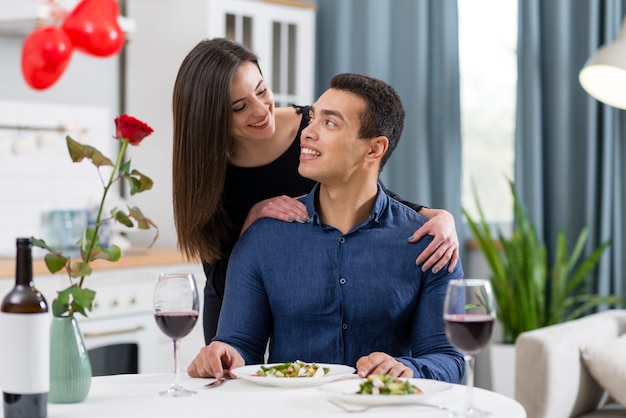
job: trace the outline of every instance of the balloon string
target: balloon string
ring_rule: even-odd
[[[50,17],[52,21],[52,24],[60,24],[65,17],[67,13],[60,6],[58,0],[47,0],[50,10]]]

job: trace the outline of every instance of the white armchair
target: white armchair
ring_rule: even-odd
[[[615,339],[626,332],[626,310],[609,310],[564,323],[527,332],[520,335],[516,341],[515,388],[515,398],[525,407],[528,418],[593,418],[626,417],[626,409],[607,398],[605,391],[589,372],[581,356],[580,348],[585,345]],[[615,352],[615,356],[624,356],[624,353]]]

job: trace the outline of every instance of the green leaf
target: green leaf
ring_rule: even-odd
[[[129,216],[133,218],[137,221],[139,230],[140,229],[149,229],[151,225],[152,226],[156,228],[156,225],[149,219],[145,217],[138,207],[131,207],[133,208],[129,208]]]
[[[123,177],[128,181],[130,188],[130,192],[131,196],[135,194],[143,192],[151,189],[153,185],[153,181],[148,177],[143,174],[137,170],[133,170],[130,174],[125,174]]]
[[[55,253],[49,253],[44,256],[44,260],[47,267],[49,271],[53,274],[63,269],[66,265],[69,259],[59,254]]]
[[[96,292],[90,289],[82,288],[75,284],[58,293],[57,298],[54,299],[52,305],[53,311],[53,315],[58,317],[63,316],[72,316],[75,312],[87,316],[87,311],[91,311],[93,307],[93,302],[95,298]]]
[[[67,314],[69,310],[69,302],[66,304],[62,303],[58,298],[53,300],[52,307],[53,315],[57,317],[65,316],[65,314]]]
[[[135,227],[132,221],[123,211],[119,210],[116,209],[118,208],[114,208],[111,212],[111,214],[115,221],[119,222],[127,227],[131,228]]]
[[[105,249],[99,245],[94,247],[92,251],[92,260],[99,259],[105,260],[111,262],[115,262],[119,260],[121,256],[121,248],[115,245],[111,245]]]
[[[93,147],[85,145],[73,140],[70,136],[67,136],[66,139],[68,150],[71,158],[73,162],[79,162],[86,158],[90,159],[96,167],[105,166],[113,166],[112,161],[103,155],[100,151]]]
[[[86,227],[83,231],[83,233],[78,243],[79,243],[81,252],[81,257],[84,261],[88,262],[93,260],[90,255],[90,249],[94,247],[98,238],[94,229],[90,227]]]
[[[119,171],[119,175],[123,177],[125,177],[129,174],[130,170],[130,160],[128,160],[120,166]]]
[[[96,292],[90,289],[74,286],[70,288],[73,299],[72,304],[72,310],[81,314],[87,317],[87,311],[91,311],[93,307],[93,301],[95,298]]]
[[[83,277],[90,275],[92,273],[92,269],[89,263],[81,261],[76,261],[72,266],[70,275],[72,278],[76,278]]]

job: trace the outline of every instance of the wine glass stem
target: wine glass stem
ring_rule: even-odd
[[[473,355],[464,355],[465,362],[466,366],[466,401],[465,408],[466,412],[471,412],[474,408],[474,365],[475,359]]]
[[[174,378],[172,386],[174,387],[178,387],[179,385],[179,368],[178,357],[179,339],[174,339],[173,342],[174,365]]]

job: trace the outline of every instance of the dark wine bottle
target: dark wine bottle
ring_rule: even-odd
[[[1,344],[0,367],[0,383],[3,393],[4,418],[45,418],[47,414],[47,404],[49,388],[50,362],[49,358],[51,317],[48,312],[48,305],[43,295],[35,289],[32,274],[32,243],[30,238],[17,238],[16,269],[15,287],[5,296],[0,307],[0,340]]]

